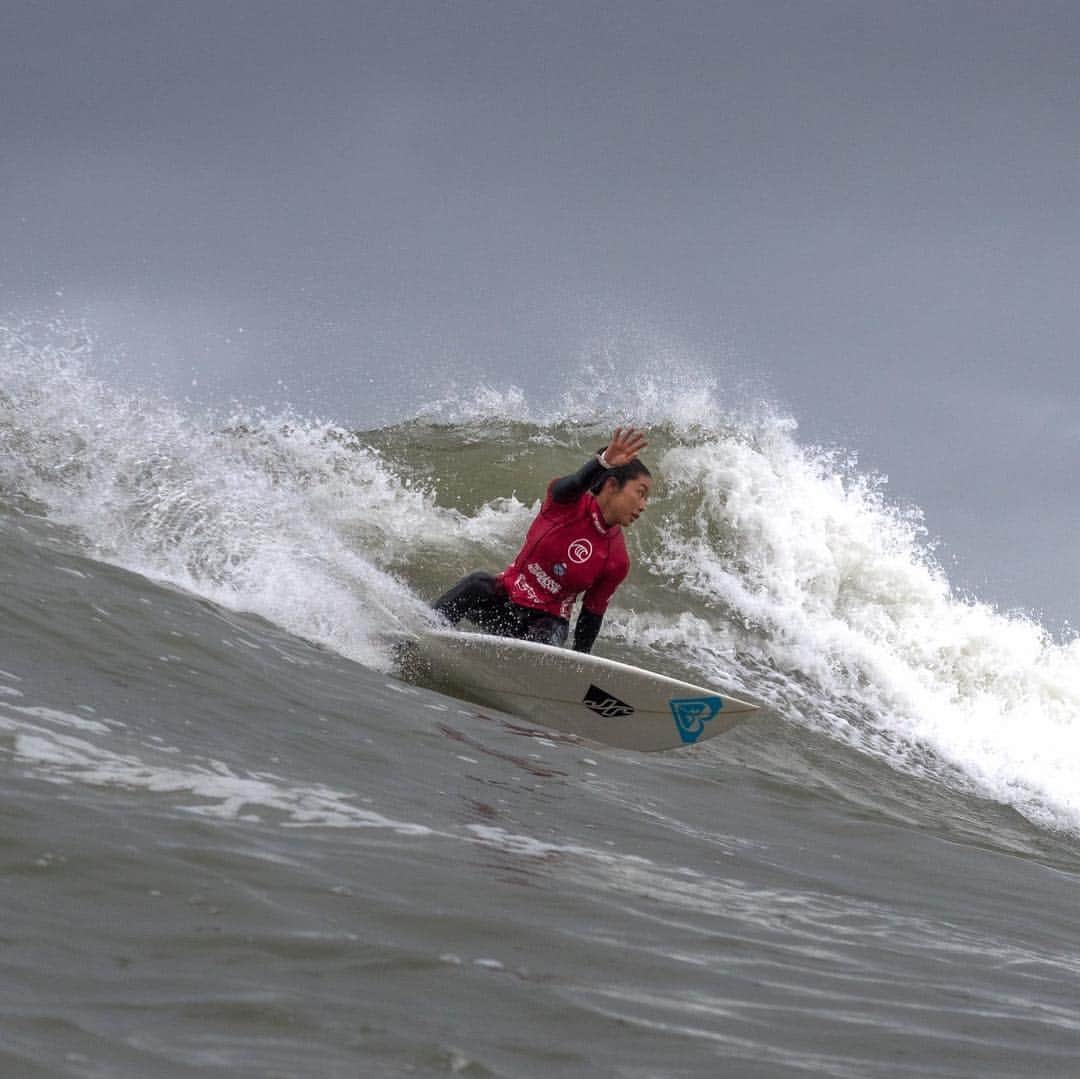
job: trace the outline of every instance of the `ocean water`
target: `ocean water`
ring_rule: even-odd
[[[692,371],[638,380],[604,417],[585,412],[576,386],[541,407],[510,387],[425,403],[405,423],[363,432],[298,414],[200,408],[114,387],[93,349],[75,336],[0,326],[0,851],[4,918],[0,938],[0,1075],[16,1077],[695,1076],[1072,1076],[1080,1073],[1080,644],[954,592],[927,545],[917,509],[892,505],[886,487],[845,454],[802,445],[792,421],[769,412],[727,413],[715,388]],[[574,468],[625,417],[648,426],[658,489],[648,513],[627,536],[635,566],[606,620],[597,652],[719,686],[763,703],[761,715],[700,748],[645,756],[588,744],[398,680],[384,635],[429,620],[427,601],[464,571],[507,563],[550,477]]]

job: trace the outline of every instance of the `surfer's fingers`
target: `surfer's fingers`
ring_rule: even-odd
[[[613,434],[612,442],[626,444],[636,442],[644,437],[643,432],[632,427],[617,427]]]
[[[628,463],[642,449],[648,445],[643,431],[630,427],[623,428],[619,426],[613,433],[611,441],[606,451],[608,461],[618,460],[619,464]],[[621,459],[625,456],[625,461]]]

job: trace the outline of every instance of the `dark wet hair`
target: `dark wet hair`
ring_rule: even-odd
[[[593,485],[591,489],[593,494],[598,493],[609,478],[615,478],[617,485],[620,490],[630,481],[641,476],[646,476],[651,478],[652,474],[647,467],[639,458],[635,457],[629,463],[604,471],[600,477]],[[603,449],[597,452],[602,453]]]

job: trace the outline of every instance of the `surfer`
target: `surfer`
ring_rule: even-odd
[[[539,514],[530,525],[523,546],[511,564],[498,576],[480,570],[466,576],[436,601],[433,607],[453,625],[465,617],[489,633],[563,646],[569,636],[569,618],[578,595],[585,594],[575,628],[573,648],[588,653],[598,635],[609,600],[629,571],[629,560],[622,532],[644,512],[651,488],[651,473],[636,454],[648,445],[644,433],[633,428],[616,428],[609,444],[574,474],[551,481]]]

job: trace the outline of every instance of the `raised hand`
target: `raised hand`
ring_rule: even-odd
[[[648,443],[643,432],[631,427],[626,428],[616,428],[603,456],[609,467],[614,468],[629,463]]]

